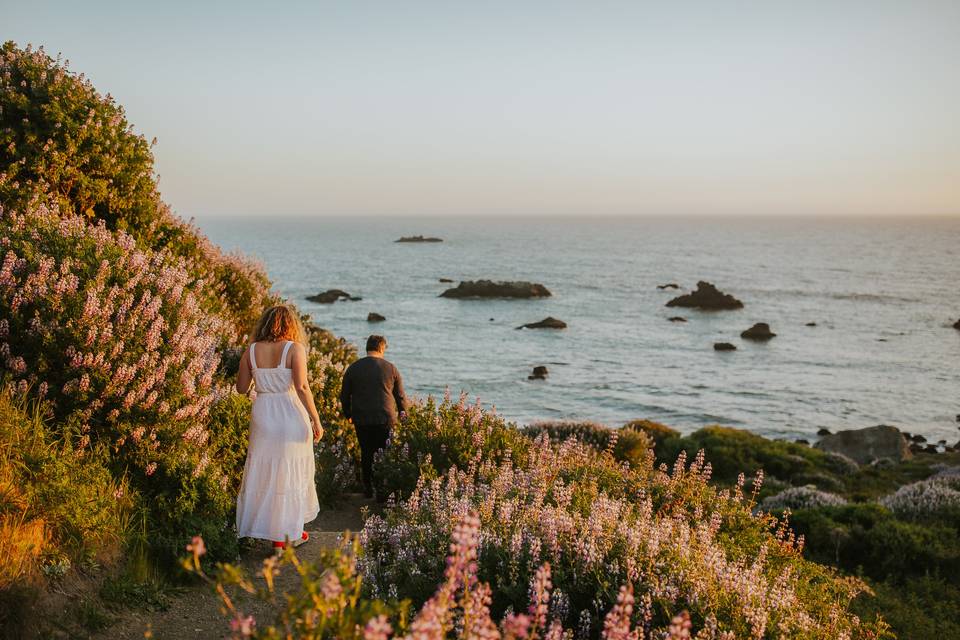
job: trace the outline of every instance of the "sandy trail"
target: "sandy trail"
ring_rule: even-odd
[[[223,613],[221,601],[209,586],[197,585],[186,589],[171,600],[168,610],[155,612],[130,610],[120,614],[117,622],[94,637],[98,639],[134,640],[143,638],[148,628],[157,640],[203,640],[229,637],[229,620]],[[311,538],[309,543],[297,549],[297,556],[307,561],[316,561],[320,549],[335,547],[343,530],[358,531],[363,527],[361,512],[364,506],[374,512],[378,505],[359,494],[346,494],[337,508],[321,512],[317,518],[306,526]],[[244,593],[236,594],[231,590],[236,605],[244,612],[265,623],[271,623],[278,609],[278,605],[262,602]],[[242,554],[239,565],[246,569],[248,575],[253,576],[261,569],[263,560],[273,553],[267,542],[263,542]],[[275,581],[277,592],[283,592],[294,588],[301,582],[293,567],[285,566]],[[262,586],[262,579],[257,578],[254,583]]]

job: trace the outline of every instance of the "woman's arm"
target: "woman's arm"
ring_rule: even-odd
[[[300,400],[310,417],[314,443],[318,442],[323,434],[323,430],[310,388],[307,376],[306,359],[306,352],[302,344],[294,343],[291,366],[294,387]]]
[[[238,392],[245,395],[249,393],[252,383],[252,373],[249,354],[249,346],[244,352],[241,358],[237,375],[236,388]]]

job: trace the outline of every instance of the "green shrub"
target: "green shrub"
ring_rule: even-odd
[[[872,503],[798,510],[791,515],[791,522],[797,533],[806,536],[805,553],[811,559],[836,566],[850,573],[861,573],[875,580],[939,573],[955,582],[960,573],[960,517],[955,516],[919,523],[900,520],[884,507]]]
[[[610,450],[615,459],[637,466],[649,465],[652,459],[653,440],[644,430],[627,427],[616,430],[594,422],[560,421],[562,422],[537,422],[524,428],[522,433],[533,438],[545,433],[552,442],[561,442],[572,437],[592,447],[598,451]]]
[[[873,594],[865,593],[855,600],[852,611],[866,619],[881,614],[899,640],[926,640],[937,638],[945,640],[960,638],[960,586],[935,575],[924,575],[871,583]]]
[[[30,587],[42,587],[48,579],[58,579],[75,569],[113,562],[123,545],[125,530],[135,500],[124,480],[115,481],[107,468],[108,453],[105,446],[77,448],[73,445],[78,436],[75,429],[51,429],[41,405],[7,388],[0,389],[0,558],[0,626],[14,635],[31,621],[25,612],[35,600]]]
[[[377,479],[381,490],[388,494],[395,493],[400,497],[408,495],[415,487],[422,472],[429,478],[453,468],[465,469],[482,461],[497,462],[506,459],[523,460],[530,446],[530,441],[518,429],[495,414],[483,412],[478,404],[469,407],[463,394],[457,404],[446,398],[439,404],[430,396],[424,403],[412,403],[408,410],[407,419],[396,425],[391,434],[390,443],[378,464]]]
[[[649,420],[643,419],[639,419],[626,423],[621,430],[630,430],[641,431],[648,435],[654,443],[658,447],[661,442],[668,438],[681,436],[678,431],[666,425]]]

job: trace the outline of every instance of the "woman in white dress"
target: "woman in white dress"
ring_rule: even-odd
[[[236,524],[239,536],[271,540],[275,548],[283,549],[287,540],[296,547],[309,540],[303,524],[314,519],[319,511],[315,482],[315,464],[313,443],[319,442],[323,432],[308,381],[304,331],[295,313],[287,305],[268,307],[258,322],[252,343],[242,356],[237,379],[237,390],[245,394],[254,388],[248,451],[237,506]]]

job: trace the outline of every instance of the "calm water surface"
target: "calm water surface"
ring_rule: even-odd
[[[960,317],[960,220],[892,221],[776,221],[672,219],[518,219],[286,218],[276,216],[257,219],[200,219],[197,224],[218,244],[260,258],[279,292],[293,300],[319,323],[361,347],[369,332],[385,333],[390,343],[388,357],[400,367],[411,394],[438,394],[465,391],[512,420],[591,419],[616,426],[634,418],[651,418],[687,431],[716,422],[778,437],[809,437],[822,425],[834,430],[886,423],[952,443],[960,439],[960,332],[949,326]],[[546,284],[554,297],[531,301],[450,300],[437,297],[447,287],[438,278],[528,280]],[[657,290],[656,285],[674,281],[689,290],[702,278],[745,301],[743,310],[710,313],[664,307],[676,293]],[[342,288],[364,300],[324,305],[307,302],[304,297],[330,288]],[[739,332],[762,320],[779,335],[765,345],[741,340]],[[516,331],[515,326],[554,315],[569,324],[566,331]],[[440,244],[395,244],[394,239],[415,233],[443,237]],[[547,381],[527,381],[532,366],[545,364],[551,369]],[[737,344],[736,353],[714,353],[716,340]],[[370,326],[365,319],[371,310],[387,316],[387,322]],[[687,323],[669,323],[672,315],[685,315]]]

